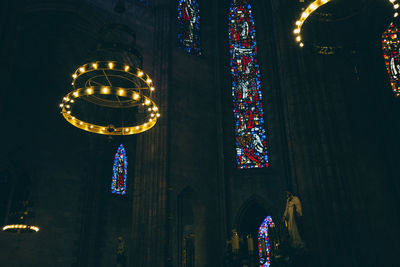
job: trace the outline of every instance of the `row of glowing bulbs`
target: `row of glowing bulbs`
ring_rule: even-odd
[[[293,32],[294,33],[296,37],[295,38],[296,42],[298,43],[300,47],[304,47],[304,43],[302,41],[301,32],[302,26],[309,16],[317,9],[321,6],[331,1],[332,0],[316,0],[311,3],[302,13],[300,17],[295,23],[295,28]],[[395,2],[398,0],[388,0],[393,4],[393,8],[396,10],[400,7],[399,3]],[[396,11],[393,16],[396,18],[396,17],[400,14]]]
[[[148,76],[147,79],[144,81],[149,85],[147,86],[151,86],[150,89],[152,91],[156,90],[155,89],[152,85],[151,87],[152,81]],[[108,68],[112,70],[113,68],[114,70],[115,65],[113,62],[109,62],[108,64]],[[137,76],[141,78],[144,76],[144,72],[140,70],[137,71]],[[82,74],[86,72],[85,66],[84,68],[83,66],[78,69],[81,75]],[[98,69],[98,64],[96,63],[92,63],[92,66],[94,70]],[[127,72],[129,72],[130,68],[130,66],[126,65],[124,67],[124,71]],[[75,80],[78,76],[75,72],[72,76],[74,80]],[[74,83],[73,81],[72,86]]]
[[[160,118],[160,113],[158,113],[158,109],[159,110],[157,106],[153,106],[155,107],[149,107],[148,110],[149,112],[153,112],[150,115],[152,118],[149,119],[149,122],[152,122],[154,117]],[[62,108],[65,106],[66,110],[71,108],[71,105],[69,104],[65,104],[65,105],[62,103],[59,105],[61,109]],[[66,102],[74,103],[74,99],[71,99],[67,97],[65,97],[62,99]],[[151,103],[152,102],[148,99],[146,99],[144,103],[141,104],[144,105],[150,105]],[[133,98],[136,100],[139,98],[139,94],[135,93]],[[89,88],[86,90],[92,90],[87,92],[89,93],[87,94],[91,94],[93,93],[93,89]],[[79,124],[82,125],[85,123],[81,121],[80,120]],[[71,111],[69,110],[66,112],[71,115]],[[93,128],[95,126],[91,125],[90,124],[89,128]],[[125,131],[128,132],[129,130],[130,129],[126,128]],[[146,127],[147,126],[147,122],[143,125]],[[103,127],[102,130],[103,131],[107,130]],[[73,117],[71,118],[74,120],[77,118]],[[139,129],[139,126],[136,126],[136,129]],[[77,98],[78,94],[77,94],[73,96],[76,96]]]
[[[388,0],[393,4],[393,8],[396,10],[397,10],[400,6],[399,3],[395,2],[398,0]],[[396,18],[397,16],[398,18],[399,13],[396,11],[395,11],[394,15],[392,16]]]
[[[2,228],[3,230],[4,231],[8,229],[29,229],[33,230],[37,232],[39,231],[39,227],[34,226],[30,226],[21,224],[16,224],[12,225],[7,225]]]

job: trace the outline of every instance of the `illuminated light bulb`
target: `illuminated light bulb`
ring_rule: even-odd
[[[156,89],[153,87],[151,87],[150,90],[153,91]]]
[[[139,126],[136,126],[137,131],[139,128]]]
[[[127,127],[125,131],[128,132],[129,130]]]
[[[129,71],[130,67],[129,66],[125,66],[125,70],[126,72]]]
[[[134,94],[133,95],[134,100],[137,100],[139,98],[139,94],[136,93]]]
[[[148,99],[145,100],[145,105],[148,105],[152,102]]]
[[[395,14],[394,12],[394,17],[397,17],[398,16],[398,12],[396,12]]]
[[[78,95],[78,92],[73,92],[73,96],[78,97],[79,93]]]
[[[144,126],[147,126],[147,123],[144,123]]]
[[[108,94],[109,92],[109,88],[108,87],[104,87],[103,86],[102,91],[104,94]]]
[[[153,112],[151,115],[151,117],[154,117],[155,116]]]
[[[297,42],[300,42],[301,40],[301,36],[297,36],[296,39]]]
[[[314,10],[318,7],[316,5],[312,4],[308,7],[312,10]]]
[[[299,45],[301,46],[299,47],[304,47],[304,43],[301,42]]]
[[[105,129],[106,128],[102,128],[103,132]]]
[[[63,97],[63,99],[65,102],[67,98],[65,97]]]
[[[150,84],[152,81],[149,77],[146,81],[146,83]]]
[[[138,74],[139,77],[142,77],[143,76],[143,72],[141,71],[139,71]]]
[[[390,0],[391,3],[395,2],[397,0]]]
[[[160,117],[160,113],[157,113],[156,116],[159,117]]]
[[[78,75],[74,74],[71,76],[75,79],[77,76]]]
[[[149,122],[152,122],[154,120],[150,119],[149,118]]]
[[[80,72],[85,72],[85,71],[84,67],[81,67],[79,68]]]
[[[111,61],[108,65],[110,69],[113,69],[114,65]]]
[[[294,23],[298,26],[301,25],[301,21],[296,21],[296,23]]]
[[[66,100],[67,102],[71,100],[67,97]]]
[[[298,28],[294,30],[293,33],[296,34],[300,33],[300,29]]]
[[[83,123],[84,122],[80,121],[79,124],[82,125]]]
[[[148,111],[151,111],[153,109],[149,108],[148,107]]]
[[[93,63],[92,66],[94,69],[97,69],[98,65],[95,63]]]
[[[90,125],[90,128],[93,128],[93,125]]]
[[[58,105],[62,108],[63,106],[62,102],[61,104]]]
[[[74,100],[72,98],[70,102],[73,103],[74,103]]]
[[[75,120],[75,118],[76,117],[72,116],[72,119]]]
[[[304,18],[307,18],[309,14],[308,12],[303,12],[301,16]]]
[[[68,114],[71,114],[71,111],[67,111]]]
[[[122,89],[119,90],[119,95],[122,96],[124,94],[124,90]]]
[[[93,89],[92,88],[88,88],[87,91],[88,94],[92,94],[93,93]]]
[[[66,105],[66,109],[67,107],[69,110],[70,106],[71,105]]]
[[[158,109],[158,107],[156,105],[154,108],[153,106],[153,111],[157,111]]]
[[[395,4],[394,7],[394,9],[398,9],[399,8],[399,4]]]

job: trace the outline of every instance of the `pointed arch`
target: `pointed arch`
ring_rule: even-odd
[[[382,45],[383,55],[387,71],[392,89],[394,92],[397,98],[400,94],[400,32],[398,28],[392,22],[382,35]]]
[[[264,122],[263,108],[262,99],[263,100],[259,65],[257,54],[257,46],[255,28],[255,24],[251,9],[250,0],[232,0],[230,7],[229,22],[229,30],[230,60],[232,79],[232,88],[235,138],[236,160],[238,169],[269,167],[269,163],[267,149],[267,140]]]
[[[200,12],[199,5],[197,0],[179,0],[178,7],[178,47],[184,50],[189,54],[197,55],[197,56],[201,54],[200,47]]]
[[[127,166],[128,164],[125,149],[123,145],[121,144],[117,150],[114,159],[113,172],[111,188],[111,192],[114,194],[118,194],[122,195],[126,194],[127,172]]]

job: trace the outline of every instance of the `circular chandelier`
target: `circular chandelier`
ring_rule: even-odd
[[[314,1],[310,4],[307,7],[302,13],[298,19],[295,23],[296,26],[293,32],[295,34],[295,38],[296,42],[298,42],[300,47],[302,47],[305,45],[302,41],[301,34],[302,26],[310,15],[317,9],[321,6],[331,1],[332,0],[318,0]]]
[[[14,232],[37,232],[39,231],[39,227],[30,225],[20,224],[14,224],[10,225],[5,225],[2,229],[3,231]]]
[[[298,19],[296,20],[295,24],[295,28],[293,32],[295,36],[295,40],[299,45],[300,47],[304,47],[304,43],[302,39],[301,33],[302,31],[302,27],[305,22],[313,12],[314,12],[320,7],[332,1],[333,0],[315,0],[310,3],[300,15]],[[393,5],[393,9],[394,11],[393,16],[394,18],[398,17],[399,14],[397,10],[399,9],[400,5],[400,0],[389,0],[389,2]]]
[[[144,132],[152,128],[156,123],[160,115],[158,107],[152,99],[152,94],[155,90],[152,80],[138,65],[141,66],[141,57],[135,49],[131,49],[132,44],[126,45],[122,45],[119,43],[109,43],[103,41],[101,45],[103,55],[99,56],[100,60],[93,61],[78,67],[72,76],[73,79],[72,84],[73,90],[64,96],[60,106],[62,115],[69,123],[78,128],[93,133],[107,135],[130,135]],[[131,35],[134,34],[119,25],[112,25],[105,30],[102,28],[101,33],[102,38],[109,32],[116,29],[124,31]],[[91,115],[88,115],[90,106],[93,110]],[[133,60],[125,55],[133,56]],[[111,58],[121,60],[105,60]]]

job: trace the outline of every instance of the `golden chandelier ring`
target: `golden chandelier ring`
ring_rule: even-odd
[[[160,114],[157,106],[151,98],[151,94],[155,90],[149,76],[140,69],[113,61],[98,61],[86,64],[78,68],[72,76],[73,80],[72,84],[74,89],[65,96],[60,106],[62,115],[68,122],[76,127],[89,132],[107,135],[126,135],[137,134],[148,130],[155,125]],[[105,125],[100,125],[84,121],[72,115],[72,108],[76,100],[81,98],[98,106],[121,109],[135,107],[142,109],[145,114],[141,120],[131,125],[126,126],[116,127],[111,124]],[[112,86],[113,81],[119,82],[121,86]],[[98,81],[102,79],[109,84],[105,85]],[[110,99],[110,96],[115,96],[116,100]]]
[[[295,35],[295,39],[301,48],[302,46],[303,48],[304,44],[302,40],[301,33],[302,27],[303,25],[310,15],[320,7],[326,4],[332,0],[315,0],[307,6],[307,8],[303,11],[298,19],[295,23],[295,28],[293,32]],[[398,17],[399,13],[397,10],[400,7],[399,0],[389,0],[389,1],[393,6],[394,12],[393,16],[394,18]]]
[[[11,225],[7,225],[2,228],[3,231],[22,231],[20,230],[27,232],[37,232],[39,231],[39,227],[30,225],[20,224],[15,224]]]

